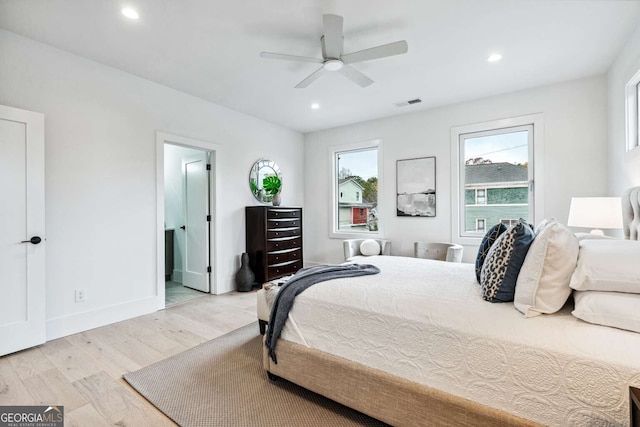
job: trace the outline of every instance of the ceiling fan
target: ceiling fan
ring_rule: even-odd
[[[322,64],[322,66],[295,86],[295,88],[305,88],[327,72],[337,72],[362,87],[366,87],[373,83],[372,79],[350,66],[355,63],[407,53],[408,47],[407,42],[403,40],[343,55],[343,17],[326,13],[323,17],[324,36],[321,35],[322,59],[267,52],[261,52],[261,57],[266,58],[316,63]]]

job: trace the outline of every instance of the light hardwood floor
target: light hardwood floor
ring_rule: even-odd
[[[256,321],[256,292],[244,293],[234,292],[218,296],[206,296],[147,315],[51,341],[43,345],[0,358],[0,405],[64,405],[66,427],[77,426],[171,426],[176,425],[142,397],[121,378],[123,374],[136,370]]]

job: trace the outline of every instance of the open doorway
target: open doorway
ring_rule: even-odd
[[[208,143],[158,132],[158,216],[159,222],[158,243],[158,302],[160,308],[180,303],[215,292],[214,246],[214,220],[213,209],[215,197],[215,146]]]

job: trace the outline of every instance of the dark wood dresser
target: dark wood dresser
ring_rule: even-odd
[[[249,256],[249,265],[255,275],[256,282],[260,284],[294,273],[303,267],[302,230],[302,208],[298,207],[251,206],[245,208],[246,216],[246,251]]]

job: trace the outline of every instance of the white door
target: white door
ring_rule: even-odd
[[[207,152],[202,152],[183,160],[183,197],[185,226],[185,241],[183,255],[183,285],[195,289],[205,292],[209,292],[210,265],[209,250],[210,225],[209,208],[209,184],[207,165]]]
[[[44,154],[44,115],[4,106],[0,106],[0,293],[0,356],[44,343],[46,339],[45,288]]]

